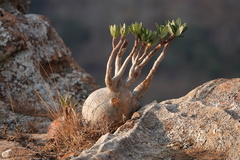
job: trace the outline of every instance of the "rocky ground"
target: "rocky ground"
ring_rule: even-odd
[[[19,132],[8,134],[1,133],[0,152],[8,159],[73,159],[77,160],[100,159],[127,159],[131,160],[138,159],[142,160],[149,159],[196,160],[223,160],[227,159],[232,160],[236,160],[240,158],[240,152],[239,148],[240,140],[239,136],[240,132],[240,93],[240,78],[234,79],[219,79],[208,82],[196,88],[183,97],[165,101],[159,103],[153,102],[143,107],[137,112],[135,112],[130,120],[120,127],[113,134],[109,133],[104,135],[89,149],[83,151],[66,153],[54,152],[51,147],[52,144],[48,139],[46,134],[26,134]]]
[[[82,127],[77,129],[68,124],[63,132],[71,138],[86,136],[79,140],[67,139],[60,136],[60,142],[49,138],[47,134],[48,128],[53,120],[62,116],[58,114],[54,118],[54,113],[62,109],[69,116],[73,108],[62,108],[58,98],[67,93],[73,98],[76,103],[76,113],[81,114],[81,109],[80,105],[89,94],[98,87],[93,78],[76,64],[72,57],[70,52],[46,18],[42,16],[31,14],[25,14],[26,7],[22,4],[28,2],[27,0],[17,1],[6,1],[0,1],[0,117],[0,159],[19,160],[37,160],[70,159],[80,160],[101,159],[155,160],[159,159],[172,160],[226,160],[235,160],[240,159],[240,79],[218,79],[204,83],[181,98],[163,101],[159,103],[154,102],[144,106],[138,111],[133,114],[132,118],[114,132],[103,135],[92,128],[87,129],[76,119],[75,125]]]
[[[0,146],[1,157],[2,159],[6,159],[19,160],[19,159],[24,160],[28,160],[32,158],[39,159],[51,159],[56,157],[56,154],[51,153],[50,151],[48,154],[46,148],[45,150],[45,145],[47,141],[47,139],[46,134],[25,134],[21,137],[17,137],[17,135],[13,135],[13,136],[8,135],[7,137],[1,137]]]
[[[235,160],[240,159],[240,109],[240,78],[234,79],[218,79],[207,82],[191,91],[185,96],[177,99],[167,100],[159,103],[154,102],[141,108],[133,117],[122,126],[113,134],[107,134],[101,137],[91,149],[83,151],[75,160],[100,159],[125,159],[132,160],[136,159],[141,160],[149,159],[153,160],[157,159],[190,160],[226,160],[224,159]]]

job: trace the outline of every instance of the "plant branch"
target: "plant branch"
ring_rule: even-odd
[[[113,83],[118,83],[124,73],[126,69],[128,64],[132,57],[135,53],[137,49],[139,42],[137,37],[135,37],[134,45],[132,49],[132,50],[123,63],[123,64],[120,69],[119,69],[117,73],[113,78]]]
[[[146,57],[148,50],[149,52],[150,47],[149,46],[145,46],[144,52],[141,57],[138,57],[139,61],[139,62],[143,60],[144,57]]]
[[[143,51],[144,52],[146,48],[146,44],[144,43],[143,42],[139,50],[137,51],[139,52],[135,52],[137,53],[133,56],[133,60],[136,60],[141,56],[139,55],[143,55]]]
[[[154,63],[153,66],[149,72],[150,73],[146,76],[145,80],[142,81],[139,85],[135,87],[133,91],[133,95],[138,99],[142,98],[142,97],[148,88],[155,73],[159,65],[163,59],[166,53],[166,51],[171,41],[170,41],[165,44],[164,43],[163,49],[161,53],[157,59]]]
[[[116,39],[117,38],[113,38],[112,41],[112,46],[113,48],[108,60],[106,68],[105,83],[108,88],[113,91],[116,91],[117,90],[116,86],[113,86],[112,79],[112,74],[111,76],[112,70],[112,64],[116,55],[116,52],[122,44],[124,39],[124,38],[125,37],[121,36],[119,41],[117,45],[115,45]]]
[[[121,46],[117,54],[115,62],[115,76],[116,76],[120,69],[122,64],[121,65],[122,57],[123,55],[126,50],[126,48],[128,44],[127,40],[124,40],[124,41]]]
[[[142,61],[139,65],[140,68],[142,69],[148,62],[155,53],[162,48],[162,44],[157,45],[151,52],[148,53],[150,54],[145,54],[145,57],[141,57]]]
[[[150,48],[150,46],[148,46],[143,43],[142,42],[142,46],[138,53],[132,62],[132,65],[130,69],[128,78],[125,83],[125,85],[129,87],[139,76],[143,67],[145,66],[150,59],[162,46],[161,44],[157,45],[149,54],[148,52]],[[142,54],[139,52],[143,52]]]
[[[136,22],[130,26],[126,26],[126,24],[120,25],[113,24],[109,26],[111,36],[113,37],[112,42],[112,51],[110,55],[107,63],[105,79],[106,86],[112,91],[117,92],[120,85],[129,88],[132,84],[139,76],[143,68],[158,51],[162,48],[162,51],[153,65],[147,76],[133,91],[137,99],[140,99],[147,89],[150,84],[152,78],[162,60],[166,54],[166,50],[168,46],[174,39],[178,37],[182,37],[181,33],[184,33],[187,29],[186,23],[182,24],[180,18],[176,19],[178,20],[166,21],[165,25],[160,25],[156,24],[157,31],[153,31],[146,28],[142,27],[142,23],[138,23]],[[132,50],[125,60],[122,63],[123,55],[127,49],[128,43],[125,37],[130,32],[134,34],[135,38],[134,44]],[[122,77],[130,61],[132,61],[132,64],[129,70],[128,76],[126,80],[122,82]],[[112,76],[112,66],[115,59],[114,76]],[[121,35],[119,40],[116,45],[116,38]],[[152,50],[150,51],[151,46],[154,46]]]

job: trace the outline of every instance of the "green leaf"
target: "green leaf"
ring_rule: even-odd
[[[169,34],[174,36],[178,37],[187,30],[187,26],[186,25],[188,24],[184,23],[182,25],[181,19],[179,18],[176,19],[178,20],[172,20],[171,22],[169,21],[166,22],[166,26],[168,26],[168,30]]]
[[[175,34],[175,36],[177,36],[181,35],[184,28],[184,26],[180,26],[177,30]]]
[[[122,36],[126,36],[129,32],[129,28],[130,27],[126,26],[125,22],[123,25],[120,25],[120,33]]]
[[[158,41],[157,37],[156,39],[157,36],[157,32],[155,31],[153,31],[150,38],[149,39],[148,45],[151,45],[149,46],[155,45]]]
[[[142,28],[139,34],[138,35],[138,36],[141,42],[142,41],[143,43],[147,43],[148,45],[152,45],[156,43],[157,39],[156,40],[157,32],[155,31],[153,31],[146,28]]]
[[[168,33],[168,26],[166,25],[158,25],[156,22],[156,26],[159,38],[162,39],[166,37]]]
[[[181,26],[181,20],[182,19],[178,18],[177,19],[175,22],[176,25]]]
[[[119,29],[118,25],[114,24],[115,25],[111,25],[109,26],[110,30],[110,33],[113,38],[114,38],[118,37],[119,33]]]
[[[175,35],[176,31],[177,33],[178,26],[176,25],[171,25],[171,26]]]
[[[188,29],[188,28],[189,27],[185,26],[182,32],[183,33]]]
[[[174,33],[173,29],[169,23],[167,26],[169,34],[172,35],[174,35]]]
[[[60,107],[63,108],[69,107],[73,108],[76,107],[77,103],[78,102],[74,102],[71,95],[67,94],[67,95],[64,96],[66,97],[60,96],[59,97]]]
[[[138,35],[140,32],[142,27],[142,23],[140,23],[134,22],[136,23],[132,24],[131,23],[130,30],[134,35]]]

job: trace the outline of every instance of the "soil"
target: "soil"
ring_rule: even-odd
[[[64,153],[58,152],[53,149],[54,142],[48,140],[48,138],[47,134],[25,134],[20,133],[22,134],[16,134],[4,136],[0,136],[0,152],[1,154],[0,159],[7,160],[56,160],[62,160],[67,159],[74,156],[75,155],[77,155],[77,153]],[[12,155],[8,157],[2,157],[2,153],[5,151],[9,150],[10,148],[12,151]]]

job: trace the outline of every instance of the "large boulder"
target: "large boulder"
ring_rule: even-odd
[[[154,102],[145,106],[133,114],[133,117],[122,126],[113,134],[108,134],[104,135],[97,141],[95,145],[88,150],[83,151],[75,160],[96,160],[105,159],[114,160],[118,159],[137,160],[154,160],[165,159],[190,160],[195,159],[199,160],[218,159],[240,159],[240,78],[235,79],[219,79],[208,82],[198,87],[190,92],[185,96],[181,98],[164,101],[160,103]]]
[[[23,0],[19,1],[13,0],[5,0],[0,2],[0,116],[0,129],[4,124],[8,125],[12,122],[32,122],[36,121],[40,123],[43,120],[33,120],[34,118],[24,118],[23,115],[36,117],[47,113],[49,109],[57,109],[59,105],[58,104],[59,96],[71,95],[76,102],[82,103],[91,92],[97,88],[97,85],[91,76],[82,69],[75,61],[72,56],[70,51],[59,36],[46,17],[34,14],[24,14],[28,8],[29,0]],[[15,115],[14,118],[10,116]]]

